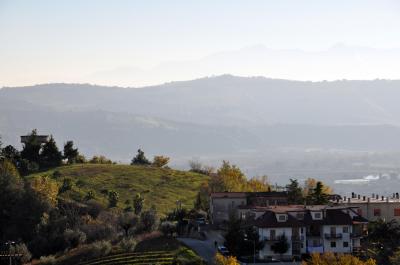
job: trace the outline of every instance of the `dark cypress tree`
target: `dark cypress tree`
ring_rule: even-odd
[[[144,152],[140,149],[139,148],[137,155],[132,159],[131,164],[132,165],[150,165],[151,163],[145,156]]]
[[[44,145],[41,153],[40,154],[40,167],[43,168],[48,168],[60,166],[62,163],[62,153],[59,151],[53,136],[51,136],[48,142]]]
[[[41,145],[39,141],[38,140],[37,133],[36,129],[34,129],[29,136],[27,142],[25,143],[21,152],[21,159],[25,159],[31,163],[35,163],[39,164],[40,160],[40,155]]]
[[[73,148],[73,141],[67,141],[67,142],[64,146],[63,154],[64,152],[63,158],[68,160],[68,164],[72,164],[77,162],[76,161],[79,155],[78,149],[77,148]]]

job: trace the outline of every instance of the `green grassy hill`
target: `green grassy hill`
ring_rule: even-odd
[[[103,164],[76,164],[78,165],[64,166],[47,171],[27,176],[31,178],[42,175],[46,175],[56,180],[60,186],[65,178],[72,179],[73,185],[73,189],[58,195],[64,199],[71,199],[80,202],[84,202],[86,194],[92,190],[95,194],[95,199],[106,205],[107,203],[107,191],[113,190],[119,192],[119,207],[124,208],[126,199],[131,201],[136,193],[141,193],[145,200],[145,208],[155,205],[157,209],[160,213],[165,213],[176,207],[176,201],[181,200],[183,207],[192,208],[198,190],[201,184],[208,181],[208,176],[190,172],[144,166],[119,165]],[[56,170],[62,175],[53,174]]]

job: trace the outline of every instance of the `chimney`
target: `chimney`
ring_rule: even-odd
[[[351,198],[355,198],[355,193],[353,191],[351,194]]]
[[[372,194],[372,198],[375,198],[375,194],[373,192]]]
[[[396,199],[399,199],[399,194],[400,193],[396,192]]]
[[[348,198],[348,202],[349,204],[351,199],[349,198]]]
[[[358,199],[359,201],[361,197],[359,193],[357,197]]]
[[[379,195],[377,193],[376,195],[376,200],[380,199],[379,198]]]
[[[346,196],[344,196],[343,199],[343,201],[346,201]]]
[[[367,199],[368,203],[370,202],[370,198]]]
[[[366,200],[366,196],[363,196],[363,201],[365,201]]]
[[[381,196],[381,200],[384,201],[384,196]]]

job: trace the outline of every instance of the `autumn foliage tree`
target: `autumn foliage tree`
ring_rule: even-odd
[[[215,264],[216,265],[238,265],[240,264],[235,257],[231,256],[227,257],[224,256],[219,253],[217,253],[214,260]]]
[[[169,157],[163,156],[154,156],[154,157],[152,165],[156,167],[160,167],[159,168],[163,167],[167,165],[170,159]]]
[[[357,257],[351,255],[345,254],[347,255],[335,255],[332,253],[325,253],[323,254],[316,253],[312,254],[310,259],[302,262],[302,265],[376,265],[376,264],[375,260],[371,259],[369,259],[365,261],[361,260]]]

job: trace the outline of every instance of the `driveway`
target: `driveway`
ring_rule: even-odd
[[[217,241],[219,245],[223,245],[224,239],[218,231],[205,231],[206,235],[206,240],[201,240],[190,238],[178,238],[178,240],[182,242],[192,249],[200,256],[206,261],[210,264],[213,264],[213,260],[216,253],[214,242]]]

